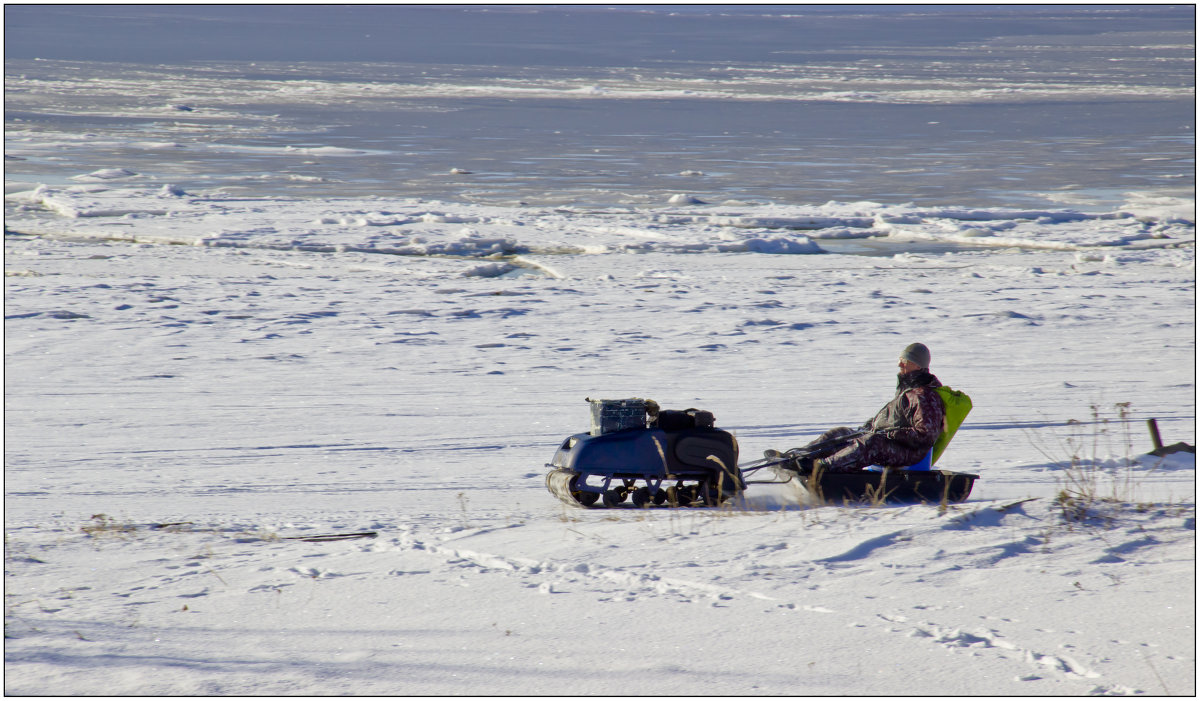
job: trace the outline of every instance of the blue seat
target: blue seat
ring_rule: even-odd
[[[921,460],[904,469],[911,471],[915,471],[919,470],[928,471],[932,469],[932,448]]]
[[[912,471],[928,471],[932,469],[932,448],[920,461],[902,469]],[[880,472],[884,469],[879,466],[872,465],[863,469],[866,471]]]

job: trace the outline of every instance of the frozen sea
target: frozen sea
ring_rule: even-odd
[[[1190,7],[966,8],[843,7],[543,8],[298,7],[282,19],[274,8],[143,8],[14,6],[6,9],[6,178],[55,183],[116,164],[147,180],[257,194],[414,197],[498,204],[659,204],[681,190],[703,200],[812,204],[836,200],[966,206],[1071,206],[1092,209],[1120,204],[1128,191],[1187,195],[1193,185],[1194,64]]]
[[[1155,418],[1164,443],[1195,443],[1195,8],[1191,6],[302,6],[5,6],[5,693],[51,695],[1189,695],[1195,693],[1195,454],[1151,455],[1147,421]],[[545,465],[565,436],[588,429],[587,398],[649,397],[669,408],[703,407],[738,438],[742,461],[869,418],[893,393],[897,352],[913,340],[932,347],[934,373],[975,404],[938,467],[980,475],[969,501],[948,505],[824,505],[789,485],[755,485],[723,509],[572,509],[545,490]]]

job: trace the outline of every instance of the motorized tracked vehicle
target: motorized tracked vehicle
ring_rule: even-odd
[[[750,484],[777,484],[796,480],[812,497],[829,502],[953,503],[967,500],[978,475],[931,469],[930,457],[906,469],[887,468],[853,473],[808,473],[800,466],[806,450],[768,451],[763,459],[738,466],[739,446],[733,434],[716,427],[712,412],[701,410],[661,410],[654,401],[636,398],[617,400],[587,400],[591,406],[592,430],[567,437],[554,454],[546,480],[547,489],[568,505],[618,507],[628,502],[637,507],[660,506],[717,506],[743,493]],[[746,476],[768,467],[775,479],[747,482]]]
[[[687,506],[697,502],[714,506],[744,490],[745,485],[737,465],[739,450],[733,434],[715,427],[713,414],[702,410],[662,411],[653,401],[638,399],[612,400],[589,400],[592,406],[592,427],[590,432],[572,435],[563,442],[548,465],[552,469],[546,476],[547,488],[568,504],[590,506],[599,502],[608,507],[617,506],[630,499],[635,506],[664,505]]]

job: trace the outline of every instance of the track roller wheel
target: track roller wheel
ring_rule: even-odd
[[[656,506],[660,506],[668,500],[667,492],[661,489],[652,489],[648,486],[644,486],[633,491],[631,495],[631,500],[634,505],[639,508],[648,507],[651,503]]]
[[[571,477],[568,487],[569,493],[573,500],[586,507],[592,506],[599,499],[600,495],[594,492],[584,491],[578,488],[579,483],[582,479],[582,475],[575,475]]]
[[[603,495],[603,504],[607,507],[612,507],[617,506],[624,502],[629,494],[629,490],[625,487],[621,486],[605,491]]]
[[[579,491],[572,491],[571,496],[578,502],[585,507],[589,507],[595,504],[601,496],[595,492]]]
[[[594,492],[580,490],[578,485],[584,476],[576,474],[571,477],[567,488],[571,498],[584,507],[590,507],[598,500],[600,495]]]
[[[681,483],[673,487],[667,488],[667,500],[671,506],[680,507],[688,507],[695,498],[695,493],[692,487],[686,486]]]

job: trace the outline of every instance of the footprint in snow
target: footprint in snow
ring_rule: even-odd
[[[288,571],[293,573],[299,576],[314,579],[335,576],[318,568],[290,568]]]
[[[251,592],[280,592],[281,589],[285,587],[293,586],[293,583],[281,583],[277,584],[265,584],[254,586],[247,591]]]

